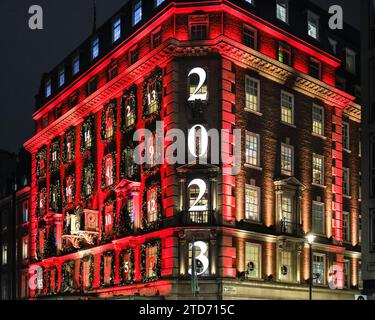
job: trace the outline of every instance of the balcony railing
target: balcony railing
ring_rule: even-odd
[[[280,222],[280,226],[279,229],[280,233],[288,235],[302,236],[303,234],[302,227],[301,225],[287,219],[283,218]]]
[[[211,210],[206,210],[204,211],[186,211],[182,212],[181,216],[182,220],[182,224],[189,225],[203,225],[201,224],[207,225],[211,225],[216,223],[215,215],[215,211]]]

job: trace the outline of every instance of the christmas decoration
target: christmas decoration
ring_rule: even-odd
[[[46,172],[47,152],[47,148],[45,144],[38,152],[36,155],[36,176],[37,180],[41,179],[46,177]]]
[[[87,160],[84,166],[82,177],[81,188],[81,199],[85,201],[91,196],[92,196],[93,192],[95,189],[95,166],[92,162],[88,161]]]
[[[102,288],[107,286],[111,286],[114,284],[115,276],[115,253],[112,249],[111,251],[108,251],[102,254],[101,258],[100,267],[100,287]],[[104,269],[105,257],[111,257],[111,268],[110,283],[105,284],[104,279],[105,275],[104,274]]]
[[[161,243],[159,239],[155,239],[157,240],[152,240],[142,244],[141,249],[141,270],[142,282],[150,282],[155,281],[159,279],[161,275]],[[152,277],[147,277],[147,271],[146,250],[151,247],[155,247],[156,245],[157,249],[157,257],[155,265],[153,266],[153,270],[156,275]]]
[[[57,251],[56,250],[56,244],[55,227],[53,224],[50,228],[48,236],[45,242],[44,243],[43,257],[46,258],[56,256]]]
[[[143,231],[146,232],[152,231],[159,228],[160,225],[163,217],[162,214],[163,210],[162,209],[162,196],[161,181],[159,176],[159,179],[155,177],[154,177],[146,181],[146,187],[143,192],[142,218],[142,221]],[[154,221],[150,222],[148,218],[148,212],[147,193],[149,190],[154,188],[156,187],[157,189],[157,217],[156,221]]]
[[[131,217],[131,214],[128,209],[128,208],[126,200],[125,202],[121,209],[120,210],[120,214],[118,227],[117,232],[118,236],[122,236],[126,234],[129,234],[133,229],[133,225]]]
[[[62,272],[61,270],[62,275],[61,288],[61,293],[73,292],[76,291],[77,287],[74,274],[75,263],[74,260],[70,260],[63,263],[62,268]]]
[[[137,86],[133,85],[130,89],[125,91],[122,98],[121,103],[121,131],[124,133],[130,132],[134,127],[137,122]]]
[[[72,128],[69,128],[64,136],[63,143],[62,162],[65,164],[67,164],[74,160],[75,154],[75,139],[76,135],[75,131],[75,127],[70,127]]]
[[[82,290],[92,290],[94,274],[94,257],[91,253],[90,255],[86,256],[81,260],[80,265],[79,282],[81,286]],[[83,281],[83,273],[84,263],[87,263],[88,261],[90,265],[89,268],[89,283],[87,286]]]
[[[113,152],[107,155],[108,156],[103,157],[102,164],[102,189],[111,188],[116,182],[116,152]],[[106,185],[106,175],[111,174],[110,172],[107,172],[106,163],[106,161],[108,157],[112,157],[112,184],[108,185]]]
[[[101,133],[101,139],[104,141],[110,142],[110,141],[114,140],[115,136],[116,128],[116,100],[112,100],[111,102],[104,107],[102,112]]]
[[[80,150],[82,155],[84,155],[86,151],[90,151],[94,148],[95,144],[95,118],[93,114],[90,114],[84,121],[82,125],[81,131],[81,135],[80,139],[81,143]]]
[[[134,251],[132,248],[128,248],[120,252],[119,258],[120,260],[119,272],[120,270],[121,285],[126,285],[133,284],[134,282],[135,273],[134,264]],[[130,277],[126,279],[125,275],[126,273],[130,273]],[[125,255],[129,257],[128,261],[125,261]]]
[[[64,181],[64,189],[63,196],[64,194],[63,201],[63,206],[65,207],[69,205],[74,205],[75,197],[76,184],[75,173],[69,173],[71,174],[67,174]],[[69,196],[68,192],[69,193],[70,191],[71,195]],[[68,200],[70,196],[71,200],[71,201]],[[69,186],[68,184],[69,181]]]
[[[54,180],[56,181],[52,181],[51,180],[49,196],[50,194],[49,201],[49,207],[50,211],[57,213],[61,212],[62,203],[61,198],[61,193],[60,180],[58,179]]]
[[[102,234],[101,239],[102,243],[107,243],[111,241],[116,233],[117,233],[116,228],[116,194],[112,192],[103,205],[102,212]],[[105,210],[107,206],[112,206],[113,210],[112,221],[112,231],[110,234],[106,234],[105,227],[105,214],[106,214]]]
[[[144,81],[143,86],[143,99],[142,103],[143,107],[143,119],[150,118],[155,118],[160,111],[162,102],[162,71],[160,68],[156,68],[150,77]],[[151,110],[150,109],[152,103],[154,103],[157,107],[155,111]]]
[[[50,171],[53,172],[57,171],[59,169],[60,161],[60,138],[55,138],[52,142],[50,146],[50,156],[49,163]]]
[[[129,147],[124,147],[126,148],[122,151],[121,158],[121,168],[120,172],[121,176],[121,179],[126,179],[132,181],[139,181],[140,168],[139,165],[135,164],[134,159],[133,148]]]

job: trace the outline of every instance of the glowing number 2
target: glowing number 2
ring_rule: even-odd
[[[200,254],[194,258],[199,261],[200,261],[203,267],[201,272],[196,272],[196,276],[197,274],[198,276],[204,274],[207,270],[209,265],[209,261],[207,257],[204,255],[207,253],[208,249],[208,247],[206,243],[202,241],[198,241],[194,242],[193,246],[198,247],[200,250]],[[189,268],[188,272],[191,276],[192,272],[192,268]]]
[[[207,204],[205,205],[197,205],[197,204],[203,197],[207,189],[206,182],[201,179],[194,179],[189,183],[188,188],[189,188],[194,185],[198,186],[199,190],[199,194],[195,201],[189,210],[190,211],[203,211],[207,210]]]
[[[194,74],[198,75],[199,79],[199,83],[195,90],[188,100],[188,101],[203,100],[207,100],[207,93],[198,94],[199,90],[201,89],[205,82],[207,77],[206,71],[202,68],[198,67],[193,69],[189,72],[188,77],[189,77]]]
[[[128,105],[126,109],[127,111],[127,117],[130,117],[131,115],[131,107]]]

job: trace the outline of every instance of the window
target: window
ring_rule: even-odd
[[[22,259],[24,260],[28,259],[28,239],[27,237],[23,237],[22,242]]]
[[[94,93],[97,89],[97,78],[95,77],[90,80],[89,81],[87,85],[87,94],[90,95]]]
[[[370,120],[373,121],[375,120],[375,59],[371,59],[370,64],[370,74],[369,95],[370,99],[369,103],[370,111]]]
[[[342,233],[343,241],[349,242],[350,240],[350,217],[349,212],[343,212],[342,215]]]
[[[63,108],[62,105],[60,105],[56,107],[55,110],[55,119],[57,119],[61,117],[62,115]]]
[[[312,121],[313,133],[320,136],[324,136],[324,108],[321,106],[314,104],[313,103],[312,114]]]
[[[208,25],[206,24],[192,24],[190,28],[191,40],[203,40],[207,39],[208,29]]]
[[[317,40],[319,39],[319,16],[309,11],[308,14],[308,35],[313,38]]]
[[[246,242],[245,249],[245,262],[246,276],[249,278],[260,278],[261,276],[261,245]]]
[[[350,150],[350,141],[349,134],[350,130],[349,123],[347,122],[343,122],[343,148],[346,150]]]
[[[245,83],[245,94],[246,92],[245,110],[259,112],[260,108],[259,109],[260,99],[259,95],[260,91],[260,84],[259,80],[246,76]]]
[[[356,53],[353,51],[347,48],[346,49],[346,70],[351,73],[354,74],[356,73]]]
[[[209,274],[209,269],[208,265],[205,266],[203,262],[202,264],[203,258],[208,264],[209,258],[209,242],[197,241],[195,243],[195,247],[196,269],[196,274],[199,276],[208,276]],[[193,245],[190,241],[189,245],[188,262],[189,273],[192,273],[191,268],[192,270],[192,259],[193,251],[192,253]],[[200,257],[200,259],[198,258],[196,257]]]
[[[293,227],[292,223],[294,223],[293,206],[293,198],[289,195],[283,194],[281,198],[281,202],[282,220],[282,231],[285,233],[290,233],[293,231]]]
[[[316,285],[324,285],[326,276],[324,275],[326,274],[325,267],[325,255],[323,254],[314,253],[313,256],[313,284]]]
[[[114,214],[114,208],[113,204],[106,204],[104,208],[105,232],[106,235],[111,235],[113,230],[113,226],[114,220],[113,222]]]
[[[309,66],[309,75],[315,78],[320,79],[321,79],[321,62],[318,60],[311,58],[310,57]]]
[[[276,3],[276,18],[286,23],[288,23],[288,0],[277,0]]]
[[[288,45],[282,42],[279,42],[278,53],[278,61],[287,65],[291,66],[291,60],[292,56],[291,51],[291,47]]]
[[[335,54],[337,53],[337,41],[334,40],[330,38],[328,38],[329,43],[331,47],[332,52]]]
[[[123,152],[124,170],[124,174],[126,178],[132,178],[134,174],[134,167],[133,150],[130,148],[126,148]]]
[[[79,98],[78,92],[76,92],[71,95],[70,96],[68,100],[69,100],[68,104],[70,109],[74,107],[78,104],[78,96]],[[87,89],[89,94],[93,93],[96,89],[96,78],[94,78],[88,83],[88,87]]]
[[[136,48],[134,49],[132,49],[129,54],[129,63],[132,64],[136,63],[137,62],[139,57],[138,53],[138,49]]]
[[[285,92],[281,92],[281,121],[284,123],[294,125],[294,95]]]
[[[116,77],[117,77],[118,73],[118,65],[117,61],[114,61],[109,65],[108,70],[108,81],[110,81]]]
[[[136,2],[133,9],[133,26],[134,26],[139,23],[142,19],[142,2],[141,0],[137,2]]]
[[[91,149],[92,145],[92,141],[91,126],[89,124],[85,124],[83,127],[83,133],[84,149],[86,150]]]
[[[93,39],[91,45],[91,58],[92,60],[96,59],[99,55],[99,38],[97,37]]]
[[[59,87],[63,86],[65,82],[65,70],[62,66],[59,70],[58,75],[58,81]]]
[[[372,209],[371,208],[369,218],[370,216],[369,223],[369,244],[369,248],[370,252],[375,252],[375,209]]]
[[[316,234],[324,235],[325,233],[325,206],[323,203],[317,202],[314,201],[312,205],[312,232]]]
[[[135,97],[134,93],[132,92],[124,98],[125,116],[124,123],[125,121],[125,127],[128,128],[133,125],[135,124],[136,110],[135,111],[136,106]]]
[[[195,207],[199,207],[202,211],[204,211],[208,209],[208,192],[207,183],[208,182],[204,181],[206,187],[204,188],[204,192],[202,196],[203,197],[200,197],[201,189],[198,184],[191,184],[188,190],[188,194],[189,208]],[[207,223],[207,221],[200,221],[190,214],[190,216],[193,222]],[[198,198],[199,200],[200,201],[196,202]]]
[[[104,258],[104,267],[103,274],[104,272],[103,280],[105,285],[110,285],[112,281],[112,259],[114,259],[115,258],[111,255],[105,255]]]
[[[290,282],[293,281],[293,253],[290,251],[281,251],[280,254],[280,264],[279,279],[286,282]]]
[[[51,81],[49,78],[46,82],[45,87],[45,96],[46,98],[50,97],[52,92]]]
[[[159,110],[158,95],[157,88],[157,84],[156,79],[152,79],[147,85],[147,94],[148,110],[148,114],[152,114],[158,111]]]
[[[281,174],[283,175],[292,176],[294,172],[294,147],[290,145],[285,144],[281,144]]]
[[[157,7],[161,5],[164,1],[165,0],[156,0],[156,5]]]
[[[350,194],[350,172],[349,168],[343,168],[343,195],[349,196]]]
[[[69,205],[70,204],[73,202],[73,190],[74,186],[73,182],[73,178],[72,176],[68,176],[66,179],[66,186],[65,193],[66,201]]]
[[[243,44],[253,49],[257,49],[257,30],[249,26],[245,25],[243,27]]]
[[[152,34],[151,39],[152,44],[151,44],[153,49],[154,49],[159,46],[161,45],[162,39],[162,34],[161,29],[157,31]]]
[[[49,122],[49,118],[48,114],[44,116],[43,115],[42,122],[42,129],[46,128],[48,126]]]
[[[198,73],[191,73],[193,69],[191,69],[189,73],[190,75],[188,78],[188,87],[189,101],[200,100],[206,101],[208,98],[208,92],[207,77],[206,75],[204,83],[200,84],[201,78]],[[203,69],[205,72],[207,76],[207,70]],[[195,91],[199,88],[197,92]]]
[[[114,182],[113,171],[114,166],[113,165],[113,160],[112,156],[108,156],[105,160],[105,187],[107,187],[112,186]]]
[[[245,144],[246,150],[246,154],[245,152],[246,158],[246,163],[252,166],[256,166],[256,167],[260,165],[260,161],[259,142],[260,138],[258,134],[253,133],[249,132],[246,132],[246,146]]]
[[[23,223],[24,223],[28,222],[29,216],[28,201],[24,201],[22,204],[23,219]]]
[[[6,265],[8,261],[8,245],[5,243],[3,243],[2,246],[2,265]]]
[[[316,184],[320,185],[324,185],[324,156],[313,154],[313,183]]]
[[[88,197],[92,195],[92,193],[94,186],[93,187],[94,178],[93,167],[90,165],[86,165],[83,171],[83,179],[84,183],[82,195],[84,197]]]
[[[158,247],[156,246],[151,246],[146,248],[146,277],[148,278],[152,278],[157,276],[157,267],[158,251]]]
[[[121,18],[118,18],[113,22],[112,27],[112,42],[116,42],[121,36]]]
[[[345,288],[349,288],[350,286],[350,261],[348,260],[344,260],[343,266],[344,280],[344,286]]]
[[[82,261],[83,265],[82,270],[83,274],[82,276],[83,286],[85,289],[89,288],[91,284],[90,277],[90,271],[91,265],[92,263],[90,259],[88,259]]]
[[[72,65],[73,75],[76,75],[80,70],[80,58],[79,54],[76,54],[73,58]]]
[[[153,188],[147,190],[147,211],[148,221],[149,223],[156,222],[158,219],[158,186],[151,187]]]
[[[246,185],[245,196],[245,218],[248,220],[256,221],[260,221],[260,189],[261,188],[250,185]]]

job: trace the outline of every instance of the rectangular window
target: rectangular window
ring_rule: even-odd
[[[129,62],[131,65],[137,62],[138,60],[138,49],[136,48],[137,49],[132,49],[129,54]]]
[[[292,176],[294,172],[294,147],[283,143],[282,145],[281,143],[281,174],[284,175],[288,176]]]
[[[3,243],[2,246],[2,265],[6,265],[7,264],[8,254],[8,247],[6,243]]]
[[[121,36],[121,18],[117,18],[113,23],[112,28],[112,42],[116,42]]]
[[[90,95],[96,91],[97,89],[97,79],[95,76],[94,78],[90,79],[87,85],[87,91],[88,95]],[[72,104],[71,102],[71,107],[72,107],[76,104]]]
[[[97,37],[93,39],[91,45],[91,58],[92,60],[96,59],[99,55],[99,38]]]
[[[158,247],[156,246],[151,246],[146,248],[146,276],[147,278],[151,278],[157,276],[157,268],[156,270],[158,255]]]
[[[260,99],[260,84],[259,80],[246,76],[245,83],[245,94],[246,92],[245,110],[259,112],[260,108],[259,109]]]
[[[281,251],[280,254],[280,268],[279,279],[282,281],[289,282],[293,281],[293,253],[290,251]]]
[[[156,186],[148,190],[147,191],[147,207],[148,221],[149,223],[156,222],[158,219],[158,190],[157,186]]]
[[[370,211],[369,220],[369,248],[370,252],[375,252],[375,209],[371,209]]]
[[[25,236],[22,240],[22,256],[23,260],[29,259],[28,258],[28,238],[26,237]]]
[[[162,35],[161,28],[160,30],[153,33],[152,36],[152,48],[154,49],[159,46],[161,45],[162,39]]]
[[[191,36],[191,40],[203,40],[207,39],[207,25],[205,24],[195,24],[193,25],[192,25],[190,30]]]
[[[350,141],[349,134],[350,130],[349,123],[347,122],[343,122],[343,130],[342,128],[343,134],[343,148],[346,150],[350,150]]]
[[[325,285],[326,273],[325,268],[326,270],[325,263],[326,259],[324,254],[313,253],[313,284],[316,285]]]
[[[276,18],[286,23],[288,23],[288,0],[277,0],[276,3]]]
[[[261,188],[250,185],[246,185],[245,196],[245,218],[248,220],[256,221],[260,221],[260,189]]]
[[[65,82],[65,70],[63,67],[59,69],[58,77],[58,81],[59,87],[63,86]]]
[[[342,217],[342,236],[344,241],[349,242],[350,240],[350,217],[349,212],[343,212]]]
[[[350,288],[350,261],[348,260],[344,260],[343,266],[344,280],[344,288]]]
[[[347,48],[346,49],[346,70],[351,73],[354,74],[356,73],[356,53],[353,51]]]
[[[370,195],[373,199],[375,196],[375,134],[372,134],[370,137],[370,142],[369,146],[370,152],[369,156],[370,160]]]
[[[314,201],[312,205],[312,229],[313,233],[323,235],[325,234],[325,206],[323,203],[317,202]]]
[[[46,98],[50,97],[52,92],[51,79],[49,79],[46,81],[45,88],[45,96]]]
[[[164,1],[165,0],[156,0],[156,5],[157,7],[161,5]]]
[[[117,77],[118,73],[118,65],[117,61],[114,61],[109,65],[108,70],[108,81],[110,81],[116,77]]]
[[[134,5],[133,12],[133,26],[134,26],[139,23],[142,19],[142,1],[140,0]]]
[[[281,121],[288,124],[294,125],[294,95],[287,93],[282,91],[281,96]]]
[[[202,260],[197,259],[198,256],[202,257],[205,261],[209,262],[209,244],[210,243],[201,241],[200,245],[199,246],[197,242],[195,242],[195,247],[196,269],[196,274],[199,276],[208,276],[210,272],[209,270],[209,266],[205,265],[201,262]],[[188,267],[189,273],[192,273],[191,268],[192,270],[192,258],[193,254],[192,250],[193,248],[193,244],[189,242],[188,263]]]
[[[259,161],[260,163],[259,142],[260,138],[258,134],[253,133],[249,132],[246,132],[246,163],[253,166],[258,166],[260,165]]]
[[[343,168],[343,195],[350,196],[350,169],[348,168]]]
[[[313,38],[317,40],[319,39],[319,16],[309,11],[308,14],[308,35]]]
[[[76,75],[80,70],[80,59],[79,54],[76,54],[73,58],[72,65],[73,75]]]
[[[22,205],[23,217],[23,223],[29,222],[28,221],[29,215],[28,202],[29,201],[24,201]]]
[[[375,120],[375,60],[373,57],[370,62],[370,75],[369,92],[370,102],[369,100],[370,106],[369,104],[370,110],[370,120],[373,121]]]
[[[249,26],[245,25],[243,27],[243,44],[251,48],[256,50],[257,48],[257,30]]]
[[[309,75],[315,78],[320,79],[321,79],[321,62],[318,60],[311,58],[310,57],[309,66]]]
[[[313,103],[312,112],[312,121],[313,133],[320,136],[324,136],[324,118],[325,120],[324,113],[324,107],[314,104]]]
[[[336,87],[341,90],[345,91],[346,89],[346,80],[344,78],[337,76],[336,77]]]
[[[252,243],[246,242],[245,249],[245,264],[246,276],[249,278],[260,278],[261,276],[261,245]]]
[[[290,46],[285,43],[281,42],[279,42],[278,53],[278,61],[285,64],[289,66],[291,66],[292,56],[292,51]]]
[[[320,185],[324,185],[324,156],[313,154],[313,183],[316,184]]]
[[[336,54],[337,52],[337,41],[334,40],[330,38],[328,38],[329,43],[332,51],[332,53]]]
[[[103,276],[104,284],[106,285],[110,285],[112,281],[112,259],[115,259],[111,256],[104,256],[104,271],[103,269],[104,277]]]

